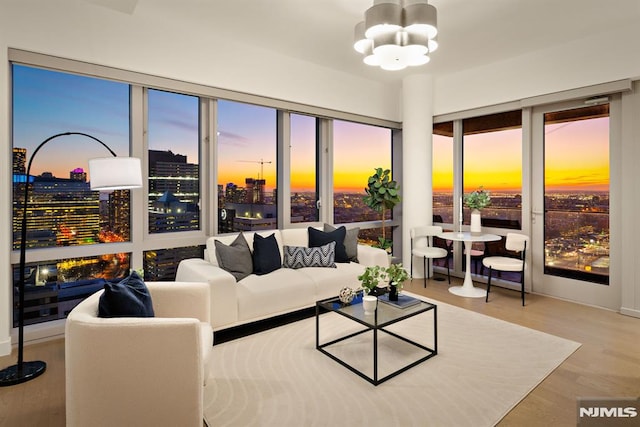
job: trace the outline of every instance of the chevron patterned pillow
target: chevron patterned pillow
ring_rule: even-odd
[[[334,262],[335,258],[335,242],[331,242],[323,246],[307,248],[308,247],[288,246],[284,245],[284,261],[283,263],[284,267],[295,269],[306,267],[326,267],[337,268]]]

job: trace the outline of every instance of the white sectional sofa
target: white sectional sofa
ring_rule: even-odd
[[[390,259],[384,250],[357,244],[357,262],[340,263],[336,262],[336,268],[325,267],[281,268],[263,275],[251,274],[237,282],[234,276],[219,266],[216,256],[216,240],[228,246],[237,238],[237,234],[209,237],[206,243],[205,259],[192,258],[184,260],[179,264],[176,281],[197,282],[207,282],[210,286],[211,308],[211,327],[216,331],[287,313],[314,306],[317,300],[336,296],[343,287],[359,288],[360,284],[357,278],[367,266],[379,265],[387,267]],[[243,232],[248,245],[252,250],[254,237],[256,233],[264,237],[274,234],[282,260],[284,260],[284,246],[309,247],[308,228]]]

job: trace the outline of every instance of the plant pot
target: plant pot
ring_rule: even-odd
[[[397,285],[396,285],[392,283],[389,288],[389,295],[388,297],[390,301],[398,301],[398,290]]]
[[[480,210],[476,209],[473,209],[471,213],[470,232],[473,233],[481,233],[481,214]]]
[[[363,305],[364,313],[365,315],[369,315],[374,314],[375,311],[377,307],[377,297],[371,295],[367,295],[363,297]]]
[[[375,287],[368,292],[368,295],[375,296],[377,296],[375,297],[383,295],[386,293],[386,289],[382,287]]]

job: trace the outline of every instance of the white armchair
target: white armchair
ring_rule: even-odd
[[[203,426],[203,388],[207,375],[206,368],[213,344],[213,334],[210,324],[209,286],[204,283],[166,282],[147,283],[152,299],[156,318],[101,318],[97,316],[100,292],[92,295],[75,307],[67,318],[65,333],[66,399],[66,426]]]

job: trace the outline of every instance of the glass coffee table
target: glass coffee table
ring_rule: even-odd
[[[341,303],[337,297],[330,298],[316,302],[316,348],[321,352],[369,382],[376,386],[425,361],[437,354],[437,305],[422,301],[414,305],[403,308],[393,306],[379,300],[387,296],[381,296],[378,301],[377,308],[373,314],[365,314],[361,300],[347,305]],[[392,336],[424,351],[425,355],[410,363],[406,364],[386,375],[380,378],[378,370],[378,333],[384,333]],[[331,346],[370,331],[373,333],[373,375],[370,376],[328,351],[327,348]],[[433,348],[428,347],[387,329],[386,327],[426,312],[431,312],[433,316]],[[339,314],[360,324],[365,328],[321,344],[320,339],[320,315],[328,311]]]

